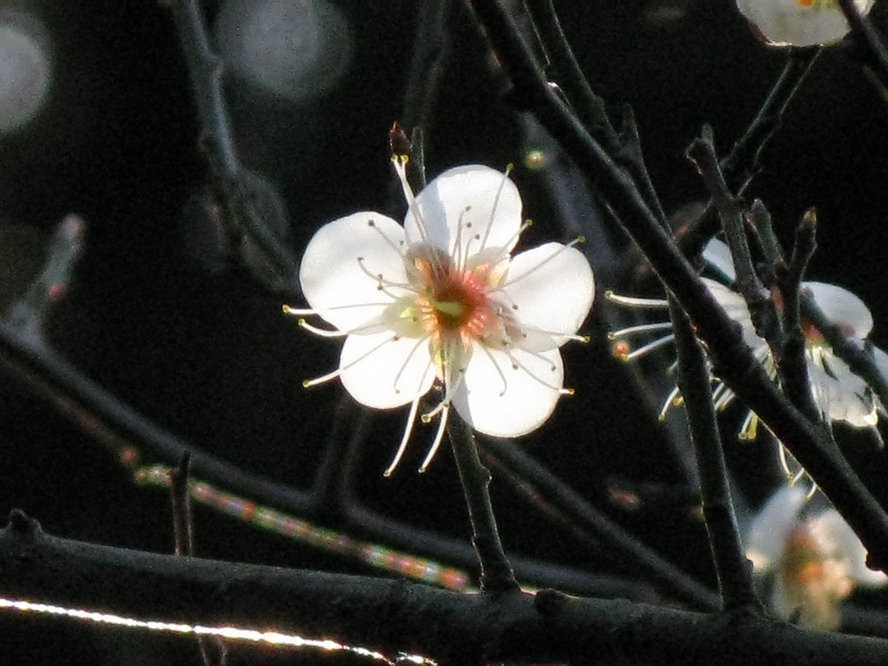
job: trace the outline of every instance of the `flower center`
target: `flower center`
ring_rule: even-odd
[[[795,3],[803,7],[812,7],[816,9],[836,9],[836,4],[835,0],[795,0]]]
[[[496,310],[488,291],[496,282],[490,265],[486,264],[469,269],[459,270],[449,257],[436,250],[428,250],[413,258],[413,264],[417,272],[417,284],[420,288],[416,303],[424,329],[439,339],[457,336],[465,343],[470,339],[483,336],[496,323]]]
[[[483,276],[474,271],[462,273],[451,270],[441,278],[437,280],[426,288],[428,305],[432,310],[439,330],[465,333],[473,337],[483,334],[492,317],[488,296],[485,291],[486,285]]]

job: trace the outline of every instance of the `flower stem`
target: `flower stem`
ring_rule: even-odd
[[[739,534],[728,482],[726,465],[712,400],[709,373],[704,353],[693,333],[690,322],[674,299],[670,299],[670,312],[673,322],[678,360],[678,384],[685,404],[691,437],[700,473],[702,508],[723,606],[726,611],[743,609],[761,613],[761,605],[756,596],[751,574],[751,564],[746,558]]]
[[[519,589],[511,566],[504,553],[498,532],[488,489],[491,478],[489,470],[483,466],[480,460],[475,439],[470,427],[461,418],[451,417],[448,422],[447,429],[466,500],[473,533],[473,542],[481,567],[480,581],[482,590],[486,592],[501,593]]]

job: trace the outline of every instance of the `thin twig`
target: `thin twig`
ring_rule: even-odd
[[[853,0],[838,0],[839,6],[850,26],[853,34],[865,44],[871,57],[868,59],[876,69],[875,74],[884,85],[888,78],[888,51],[880,35],[867,17],[861,14]]]
[[[172,13],[186,59],[201,127],[201,143],[206,153],[211,171],[227,214],[223,216],[235,241],[241,244],[240,253],[244,265],[258,281],[273,291],[298,294],[296,261],[275,230],[289,228],[286,221],[269,222],[260,214],[257,200],[264,199],[274,203],[263,208],[265,214],[285,215],[285,210],[276,191],[263,180],[249,173],[239,161],[222,85],[223,69],[222,61],[211,47],[201,8],[196,0],[170,0]],[[257,250],[260,264],[256,263]]]
[[[790,48],[786,64],[744,134],[736,141],[729,154],[721,162],[721,168],[727,182],[732,183],[739,195],[745,191],[760,168],[759,162],[767,144],[779,128],[787,109],[810,71],[820,52],[818,48]],[[688,233],[680,240],[683,248],[695,255],[716,232],[718,222],[711,200],[701,212],[696,221],[690,224]]]
[[[174,553],[178,556],[194,557],[194,538],[193,519],[190,500],[190,453],[186,452],[181,458],[177,467],[169,471],[169,476],[174,538]],[[227,652],[224,642],[219,637],[196,636],[202,660],[205,666],[225,666],[227,659]]]
[[[513,570],[504,553],[496,524],[488,488],[491,479],[489,471],[483,466],[478,455],[476,442],[470,427],[459,417],[452,415],[447,424],[447,429],[458,470],[460,481],[464,492],[473,532],[473,541],[481,568],[480,580],[482,590],[494,593],[502,593],[520,589],[514,577]]]
[[[806,356],[806,339],[802,327],[799,302],[802,279],[816,248],[816,214],[811,209],[804,216],[796,231],[792,254],[786,270],[776,270],[777,283],[783,300],[783,328],[784,334],[782,347],[775,352],[777,369],[786,395],[813,421],[822,420],[821,411],[815,402],[811,387]],[[784,264],[777,264],[779,269]]]
[[[753,585],[751,564],[746,558],[736,521],[728,482],[727,471],[712,398],[710,377],[706,357],[693,333],[689,320],[674,299],[670,298],[670,309],[678,361],[678,384],[685,406],[691,437],[700,471],[702,508],[724,611],[743,610],[761,613],[761,608]]]
[[[546,54],[549,58],[554,69],[553,73],[561,88],[581,122],[589,129],[590,133],[612,152],[619,150],[619,137],[608,116],[604,100],[594,92],[580,67],[564,33],[552,0],[525,0],[525,4],[531,16]]]
[[[649,579],[658,587],[695,608],[710,610],[718,609],[718,599],[712,591],[663,558],[609,518],[554,474],[541,465],[519,446],[513,442],[492,438],[484,438],[481,452],[501,469],[507,479],[513,477],[528,485],[537,503],[541,497],[548,501],[588,539],[599,541],[602,556],[606,557],[610,554],[623,565],[636,570],[639,576]]]
[[[187,451],[182,456],[177,467],[170,470],[169,474],[173,524],[174,542],[174,551],[177,556],[194,556],[193,521],[190,500],[189,483],[190,463],[191,455]]]
[[[731,255],[735,271],[735,287],[744,298],[748,306],[751,318],[757,334],[764,339],[772,341],[779,336],[779,325],[776,310],[767,290],[759,278],[754,267],[743,221],[744,208],[730,191],[724,177],[716,155],[711,127],[704,126],[701,137],[691,143],[686,153],[698,170],[717,210]]]

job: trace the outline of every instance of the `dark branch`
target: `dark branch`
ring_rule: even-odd
[[[0,572],[6,597],[39,600],[68,607],[101,610],[131,617],[214,626],[238,626],[294,633],[307,637],[324,637],[394,655],[403,651],[461,664],[495,661],[526,663],[571,661],[590,665],[619,663],[631,654],[635,664],[688,665],[719,663],[728,666],[766,663],[775,666],[817,666],[831,664],[880,665],[888,662],[888,640],[810,631],[752,616],[719,616],[668,609],[620,600],[575,599],[551,593],[505,595],[464,595],[406,582],[147,553],[45,536],[35,522],[15,511],[8,526],[0,532]]]
[[[632,180],[587,132],[541,76],[516,27],[496,0],[471,0],[515,86],[527,89],[524,97],[534,102],[533,108],[541,122],[596,186],[630,236],[644,253],[659,277],[690,317],[698,336],[708,346],[715,372],[768,426],[805,468],[856,532],[870,553],[870,565],[888,571],[888,516],[846,461],[836,454],[827,434],[796,410],[778,390],[743,341],[735,324],[720,307],[645,201]]]
[[[501,593],[519,589],[501,543],[489,494],[490,473],[483,465],[480,460],[475,439],[470,427],[460,417],[452,416],[447,423],[447,429],[458,470],[460,481],[465,497],[473,533],[472,541],[475,547],[481,567],[481,587],[485,592]]]
[[[713,403],[710,377],[706,357],[693,333],[689,320],[674,301],[670,298],[670,313],[673,324],[678,362],[678,384],[685,406],[691,438],[700,471],[702,508],[724,610],[733,611],[743,609],[761,613],[761,606],[754,589],[751,572],[751,563],[747,560],[740,537],[732,502],[726,466]]]

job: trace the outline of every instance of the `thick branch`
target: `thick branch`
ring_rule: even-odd
[[[405,582],[146,553],[45,536],[35,522],[14,511],[9,527],[0,531],[0,576],[4,598],[24,598],[142,618],[215,626],[241,626],[329,638],[393,655],[406,651],[453,663],[476,663],[483,660],[517,663],[576,661],[589,665],[619,663],[629,653],[636,664],[721,664],[728,666],[755,663],[800,666],[851,663],[862,666],[888,663],[888,641],[805,630],[755,617],[710,615],[662,608],[619,600],[570,599],[552,592],[529,595],[463,595]]]

